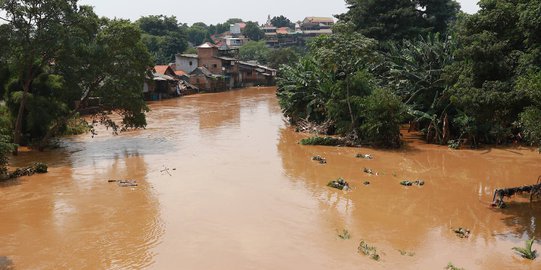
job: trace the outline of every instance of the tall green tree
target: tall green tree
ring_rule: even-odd
[[[276,16],[271,19],[271,24],[275,27],[279,28],[281,27],[285,27],[294,28],[294,24],[286,17],[282,15],[280,16]]]
[[[52,64],[62,46],[62,41],[67,38],[66,31],[69,22],[65,20],[77,12],[77,0],[53,0],[49,1],[35,0],[2,0],[0,3],[0,10],[4,11],[6,15],[1,19],[9,24],[12,30],[10,34],[10,54],[16,57],[16,61],[12,62],[14,73],[16,73],[21,82],[22,93],[14,129],[13,140],[15,144],[20,144],[22,136],[23,117],[27,103],[27,99],[32,83],[38,74],[39,70],[48,65]]]
[[[154,15],[142,17],[136,21],[143,33],[143,40],[154,59],[157,64],[167,64],[173,61],[176,54],[184,51],[188,46],[188,37],[185,28],[180,25],[175,16]]]
[[[239,50],[239,56],[241,60],[246,61],[254,60],[262,64],[266,64],[270,50],[266,45],[265,41],[251,41],[242,46]]]
[[[337,16],[340,20],[354,23],[357,31],[366,36],[380,40],[394,40],[411,39],[423,34],[439,32],[441,33],[446,32],[448,24],[454,20],[460,8],[459,4],[454,0],[391,0],[387,1],[367,0],[346,0],[349,9],[347,13]]]
[[[265,36],[264,32],[263,31],[259,26],[257,23],[249,21],[250,22],[247,22],[245,27],[242,31],[243,34],[250,39],[254,41],[258,41],[264,38]]]

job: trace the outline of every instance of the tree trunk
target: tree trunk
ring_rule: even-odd
[[[16,145],[14,149],[13,154],[16,155],[18,154],[18,147],[21,143],[22,139],[22,127],[27,97],[29,90],[31,82],[31,79],[26,79],[28,80],[24,83],[23,92],[23,96],[22,96],[14,129],[14,144]]]
[[[351,130],[355,129],[354,128],[354,122],[355,122],[354,118],[350,101],[349,86],[349,81],[350,80],[346,79],[346,93],[347,97],[346,98],[350,115],[351,119]]]

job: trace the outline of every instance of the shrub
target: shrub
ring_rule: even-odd
[[[312,137],[300,140],[300,144],[305,145],[314,145],[333,146],[337,146],[343,144],[343,140],[331,137],[323,137],[315,136],[317,137]]]

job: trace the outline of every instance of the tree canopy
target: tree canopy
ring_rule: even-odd
[[[247,22],[245,27],[242,32],[245,36],[254,41],[258,41],[264,38],[264,33],[261,29],[257,23],[249,21],[250,22]]]
[[[143,40],[152,56],[157,64],[167,64],[173,61],[176,54],[184,51],[188,46],[188,37],[185,29],[177,21],[176,17],[172,16],[170,17],[162,15],[154,15],[142,17],[135,22],[143,32]]]
[[[279,28],[281,27],[285,27],[294,28],[295,25],[289,19],[282,15],[277,17],[276,16],[271,19],[271,24],[275,27]]]

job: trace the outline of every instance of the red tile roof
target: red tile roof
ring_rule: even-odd
[[[165,73],[169,67],[168,65],[158,65],[154,67],[154,68],[156,72],[157,73],[161,74],[165,74]]]

